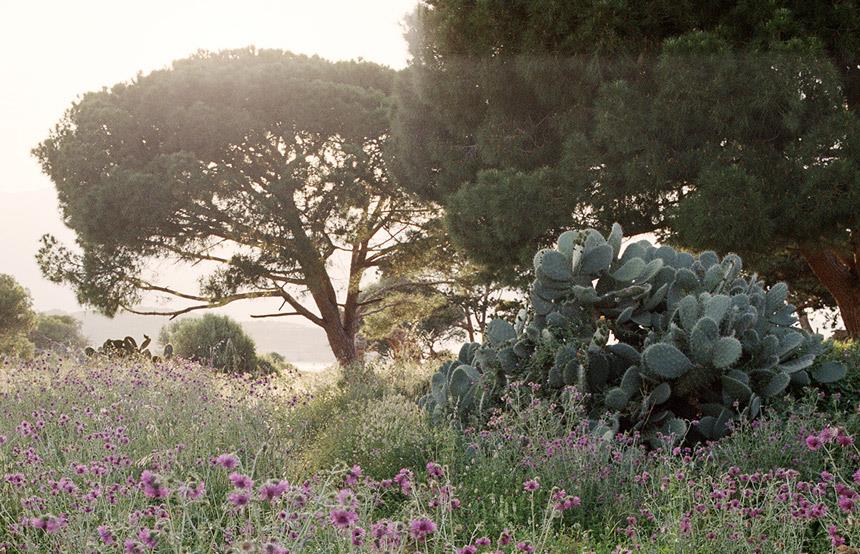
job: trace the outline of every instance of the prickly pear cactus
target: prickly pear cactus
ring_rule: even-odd
[[[594,229],[563,232],[555,248],[540,250],[534,257],[535,279],[531,285],[528,310],[521,311],[514,323],[496,320],[488,324],[484,344],[465,344],[457,361],[447,362],[432,379],[431,392],[420,401],[435,417],[478,418],[490,407],[497,405],[500,391],[512,380],[539,381],[551,393],[571,384],[591,394],[594,417],[612,411],[620,428],[636,430],[654,443],[662,436],[716,439],[728,432],[730,422],[741,417],[757,418],[766,400],[785,394],[790,387],[837,381],[846,371],[835,361],[816,365],[814,359],[828,347],[819,336],[806,334],[796,326],[795,307],[787,302],[788,289],[784,282],[768,287],[755,275],[743,274],[741,258],[731,253],[721,259],[712,251],[694,255],[641,240],[622,247],[623,232],[616,223],[607,238]]]

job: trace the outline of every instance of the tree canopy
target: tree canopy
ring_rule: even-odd
[[[64,314],[50,314],[40,313],[37,318],[36,325],[29,334],[29,338],[38,350],[54,350],[73,349],[82,350],[87,344],[87,338],[82,334],[82,322],[70,315]]]
[[[213,53],[203,52],[135,80],[83,96],[68,111],[51,135],[33,151],[56,186],[65,223],[77,233],[78,249],[71,249],[46,236],[37,258],[46,277],[73,285],[80,301],[111,315],[121,308],[135,313],[144,293],[165,294],[190,303],[181,309],[143,312],[172,315],[253,298],[271,298],[282,306],[260,316],[301,315],[324,329],[336,358],[346,365],[356,358],[354,339],[362,307],[359,298],[362,276],[382,263],[419,230],[426,213],[424,207],[407,196],[390,176],[382,148],[389,133],[389,98],[395,73],[388,68],[365,62],[331,62],[281,51],[245,49]],[[168,275],[152,275],[147,269],[153,259],[179,260],[211,269],[195,292],[174,288]],[[332,260],[339,255],[347,267],[346,286],[338,287],[330,274]]]
[[[0,273],[0,354],[26,356],[32,354],[33,346],[26,336],[36,324],[36,314],[32,308],[32,299],[29,292],[11,275]]]
[[[860,125],[856,110],[860,100],[860,7],[853,1],[834,3],[789,1],[766,2],[604,2],[424,0],[413,15],[408,36],[413,60],[396,85],[397,108],[393,125],[397,170],[412,190],[445,205],[451,237],[475,259],[499,270],[526,266],[529,253],[563,227],[586,226],[607,229],[612,221],[622,221],[630,233],[655,232],[664,240],[683,246],[739,252],[763,270],[780,267],[770,255],[804,261],[811,267],[782,273],[795,276],[794,287],[818,303],[835,298],[850,333],[860,334],[860,239],[857,216],[860,211]],[[801,288],[814,272],[813,287]]]

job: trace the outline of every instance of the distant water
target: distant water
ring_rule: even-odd
[[[295,366],[301,371],[306,372],[320,372],[325,370],[333,366],[335,364],[332,362],[290,362]]]

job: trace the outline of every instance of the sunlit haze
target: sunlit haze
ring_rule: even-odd
[[[3,171],[0,181],[0,273],[10,273],[31,291],[37,309],[80,310],[71,291],[43,280],[34,261],[38,238],[48,231],[71,243],[74,234],[62,227],[51,182],[41,172],[29,150],[40,141],[79,95],[161,68],[200,49],[215,50],[253,45],[260,48],[278,48],[335,60],[361,58],[399,68],[407,62],[407,49],[403,34],[403,17],[415,6],[415,0],[377,0],[361,2],[346,0],[298,0],[280,1],[250,0],[241,2],[156,0],[138,3],[99,0],[82,2],[5,2],[0,10],[0,73],[4,85],[0,100],[0,161]],[[239,317],[249,310],[249,306],[236,306]]]

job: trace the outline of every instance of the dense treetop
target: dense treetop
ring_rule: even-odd
[[[860,295],[860,272],[855,264],[860,197],[860,126],[855,109],[860,101],[860,13],[855,2],[626,2],[496,1],[430,0],[421,3],[411,21],[409,39],[414,61],[398,81],[394,127],[398,171],[412,190],[445,204],[452,238],[475,259],[497,269],[526,267],[530,251],[561,229],[576,225],[607,229],[612,221],[622,221],[630,233],[657,232],[664,239],[691,248],[737,251],[753,262],[777,252],[796,263],[804,258],[824,287],[838,300],[850,331],[860,329],[860,318],[844,312]],[[827,299],[812,287],[804,292]]]

